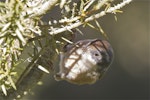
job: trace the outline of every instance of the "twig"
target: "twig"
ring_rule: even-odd
[[[33,7],[29,6],[30,5],[30,1],[28,4],[29,8],[27,11],[27,12],[30,16],[31,13],[31,16],[29,17],[42,16],[43,15],[54,6],[55,6],[55,4],[59,1],[57,0],[41,0],[37,1],[38,3],[39,4]],[[32,3],[31,5],[33,5]],[[42,3],[41,4],[41,2],[42,2]]]
[[[113,13],[117,10],[123,7],[127,4],[128,4],[133,0],[124,0],[124,1],[117,5],[113,7],[108,8],[106,11],[102,11],[99,13],[93,15],[87,18],[86,18],[84,22],[82,22],[78,20],[74,23],[70,25],[68,25],[62,28],[55,29],[49,32],[50,35],[55,35],[62,32],[73,29],[74,28],[80,27],[79,26],[84,24],[85,23],[89,22],[95,19],[97,19],[107,14],[108,13]],[[79,19],[79,17],[75,17],[75,19]],[[74,21],[74,19],[72,19],[70,20]],[[67,20],[65,21],[70,21],[68,20]]]

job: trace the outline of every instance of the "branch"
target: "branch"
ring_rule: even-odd
[[[35,0],[31,2],[29,1],[27,4],[27,6],[30,8],[27,10],[27,14],[31,16],[29,17],[41,16],[45,14],[46,14],[47,11],[51,9],[53,8],[51,7],[54,7],[58,1],[59,0],[36,0],[38,1]]]
[[[84,20],[85,21],[80,21],[81,17],[78,16],[73,18],[69,19],[60,20],[59,22],[61,23],[65,22],[63,23],[69,23],[75,21],[77,21],[75,23],[68,25],[65,26],[61,28],[56,28],[58,29],[53,28],[49,33],[51,35],[55,35],[62,32],[70,30],[74,28],[76,28],[88,22],[92,21],[101,17],[102,17],[108,13],[114,13],[118,10],[131,2],[133,0],[124,0],[124,1],[117,5],[113,7],[110,7],[106,10],[102,11],[99,13],[92,15]]]

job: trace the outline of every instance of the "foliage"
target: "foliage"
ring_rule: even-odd
[[[131,2],[131,0],[125,0],[120,3],[116,5],[112,6],[113,2],[112,0],[81,0],[75,2],[71,0],[56,0],[7,0],[4,2],[0,2],[0,83],[2,94],[3,96],[16,98],[25,93],[24,90],[28,90],[32,87],[30,85],[38,82],[44,73],[44,72],[48,73],[53,71],[53,63],[56,57],[61,51],[61,50],[66,43],[73,43],[69,40],[72,40],[74,34],[73,29],[75,29],[80,32],[82,32],[77,28],[82,25],[87,25],[99,31],[106,37],[107,36],[102,29],[100,25],[96,19],[100,18],[108,13],[116,14],[118,12],[123,12],[119,10],[127,4]],[[61,10],[61,15],[62,15],[60,20],[49,21],[48,25],[43,24],[41,20],[42,16],[52,9],[52,8],[58,5]],[[95,21],[96,27],[89,23],[91,21]]]

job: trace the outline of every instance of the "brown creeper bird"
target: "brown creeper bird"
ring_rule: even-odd
[[[67,47],[66,52],[65,52],[61,55],[60,68],[60,72],[55,75],[55,79],[58,80],[65,80],[71,83],[82,85],[83,84],[92,84],[102,77],[107,70],[113,59],[113,50],[110,44],[106,40],[96,39],[85,39],[87,40],[83,40],[79,41],[73,45]]]

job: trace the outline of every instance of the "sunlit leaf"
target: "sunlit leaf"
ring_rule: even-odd
[[[38,68],[44,72],[46,73],[50,73],[47,69],[40,65],[38,65]]]
[[[11,76],[7,76],[8,79],[11,84],[11,85],[16,91],[16,87],[15,84],[12,79]]]
[[[6,97],[7,93],[7,92],[4,84],[2,84],[1,87],[3,92]]]
[[[61,37],[63,40],[71,44],[72,44],[74,43],[66,38],[62,37]]]
[[[16,29],[16,33],[19,39],[24,43],[26,43],[26,41],[22,34],[19,30],[20,29]]]

